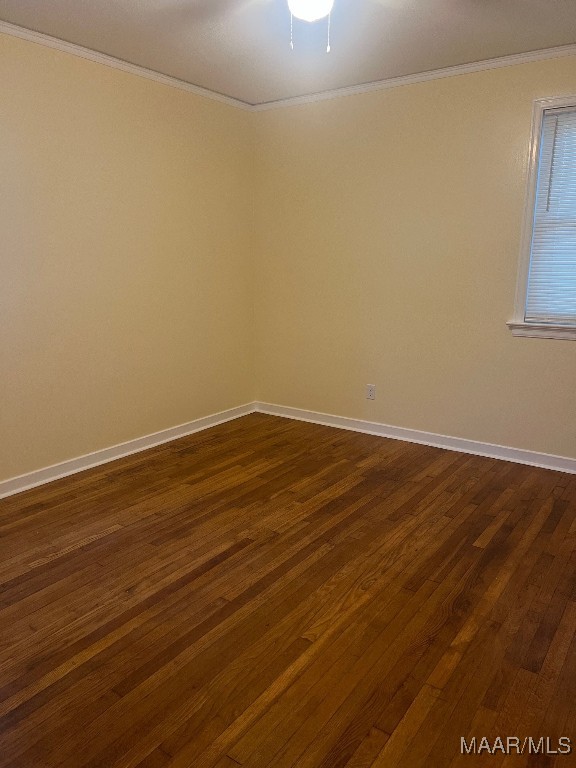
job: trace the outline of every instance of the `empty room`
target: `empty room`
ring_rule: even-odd
[[[576,768],[576,4],[566,0],[0,0],[0,768]]]

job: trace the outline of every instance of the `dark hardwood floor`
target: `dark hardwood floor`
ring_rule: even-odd
[[[0,767],[60,768],[270,768],[465,768],[576,765],[576,755],[461,754],[461,739],[520,737],[549,737],[552,750],[562,735],[576,739],[576,476],[255,414],[0,502]]]

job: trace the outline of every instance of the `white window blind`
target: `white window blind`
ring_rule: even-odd
[[[546,110],[543,116],[535,207],[525,314],[525,322],[569,325],[576,325],[576,107]]]

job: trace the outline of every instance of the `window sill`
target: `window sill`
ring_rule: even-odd
[[[552,325],[531,323],[511,321],[507,323],[510,330],[514,336],[525,337],[533,337],[553,339],[567,339],[576,340],[576,326],[570,325]]]

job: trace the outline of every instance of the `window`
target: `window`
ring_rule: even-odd
[[[531,164],[524,233],[517,291],[515,317],[508,325],[515,335],[576,339],[576,98],[536,101],[531,154]]]

